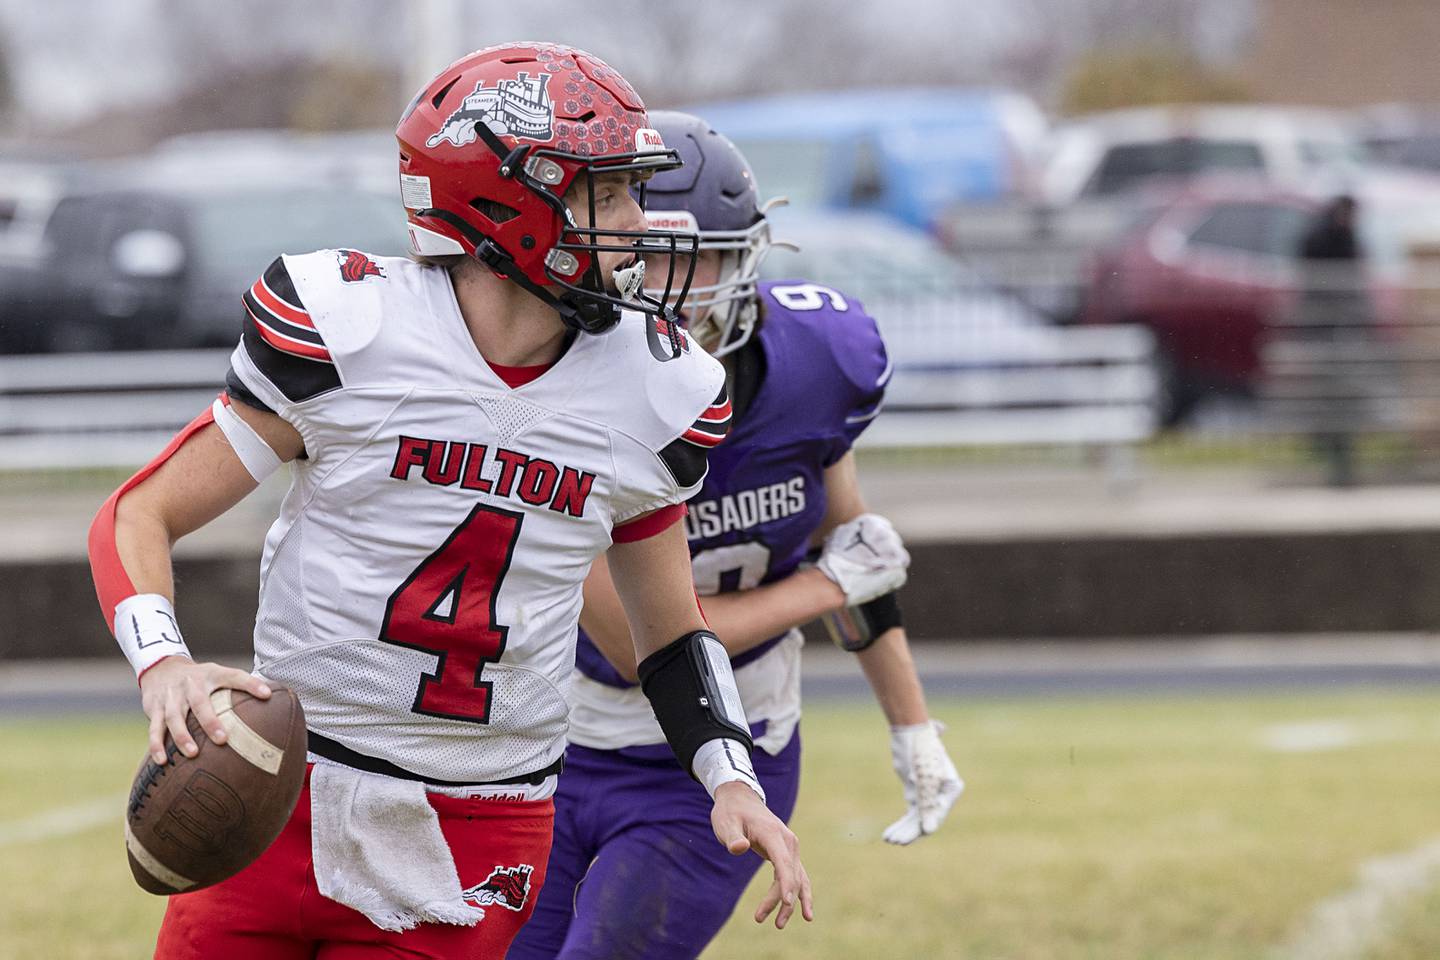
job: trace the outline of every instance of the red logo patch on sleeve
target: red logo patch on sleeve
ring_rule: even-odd
[[[365,254],[355,250],[338,250],[340,276],[344,282],[357,282],[362,281],[369,277],[385,277],[384,271],[375,261]]]

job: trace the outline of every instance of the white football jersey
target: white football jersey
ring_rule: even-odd
[[[579,335],[554,367],[528,384],[510,389],[482,358],[468,332],[445,270],[347,250],[280,257],[247,294],[244,337],[232,356],[231,397],[268,408],[297,428],[307,455],[294,463],[292,484],[265,542],[254,643],[256,672],[298,692],[311,730],[359,753],[397,765],[427,780],[486,782],[532,773],[558,759],[568,730],[566,699],[584,578],[617,524],[660,507],[683,502],[700,487],[713,429],[702,417],[724,398],[721,365],[692,345],[675,361],[658,363],[648,350],[642,316],[629,314],[608,335]]]

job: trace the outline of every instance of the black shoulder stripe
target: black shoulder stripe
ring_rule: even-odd
[[[340,387],[341,383],[338,371],[333,363],[312,360],[275,347],[255,323],[246,322],[243,331],[243,344],[247,354],[258,369],[290,402],[299,402]]]
[[[732,416],[732,407],[725,387],[722,385],[716,398],[700,415],[682,435],[680,439],[697,446],[708,449],[718,445],[729,432]]]
[[[300,300],[282,258],[277,258],[243,295],[242,299],[248,320],[267,343],[276,350],[317,362],[332,362],[331,356],[309,313]]]
[[[659,456],[679,486],[685,488],[695,486],[703,480],[708,469],[707,455],[708,447],[700,446],[688,441],[682,437],[676,439],[659,452]]]
[[[226,380],[226,391],[232,400],[241,402],[253,408],[267,412],[274,413],[272,409],[257,397],[241,379],[232,365],[227,371]]]
[[[276,257],[266,269],[261,278],[270,290],[278,297],[296,309],[303,310],[304,308],[297,291],[285,265],[283,257]]]
[[[292,402],[299,402],[341,386],[339,375],[329,351],[300,299],[282,258],[276,258],[243,296],[242,341],[247,354],[260,372]],[[234,379],[244,389],[243,382],[236,373]],[[246,389],[246,393],[254,399],[254,392]],[[266,406],[256,398],[256,405]]]

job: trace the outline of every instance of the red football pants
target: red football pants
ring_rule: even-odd
[[[474,927],[428,923],[400,933],[378,929],[363,914],[319,894],[312,865],[310,798],[308,782],[288,823],[274,843],[250,866],[226,881],[195,892],[172,896],[158,937],[156,960],[374,960],[384,958],[501,960],[516,933],[531,914],[546,872],[555,809],[551,801],[474,800],[429,795],[457,867],[463,890],[483,884],[508,891],[501,897],[479,895],[486,915]],[[521,899],[518,911],[509,905]]]

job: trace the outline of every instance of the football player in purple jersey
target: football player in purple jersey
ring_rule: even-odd
[[[646,185],[651,228],[699,233],[699,251],[684,313],[690,337],[724,362],[733,408],[729,437],[710,453],[708,474],[685,519],[695,579],[710,624],[731,657],[737,693],[752,727],[755,769],[771,810],[787,821],[795,806],[800,768],[800,625],[820,617],[837,643],[855,653],[890,725],[893,762],[908,808],[882,835],[890,843],[907,844],[938,829],[964,788],[930,718],[903,629],[896,591],[905,581],[909,557],[889,521],[866,511],[850,446],[879,412],[892,367],[874,320],[843,292],[804,281],[757,282],[758,267],[773,243],[749,166],[732,143],[696,116],[656,111],[654,125],[686,161],[682,169],[657,175]],[[761,861],[752,855],[729,856],[704,844],[711,831],[706,793],[671,757],[638,680],[626,619],[603,559],[586,582],[565,770],[556,797],[556,823],[547,881],[533,915],[512,946],[511,959],[696,958],[722,927]]]

